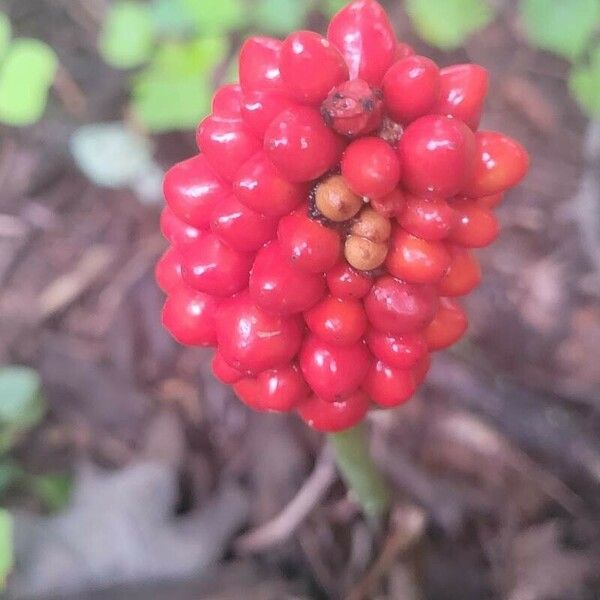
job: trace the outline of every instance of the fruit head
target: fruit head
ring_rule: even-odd
[[[374,0],[354,0],[333,17],[325,37],[310,31],[293,32],[284,40],[254,36],[245,41],[240,52],[239,83],[222,86],[214,95],[211,112],[196,130],[199,154],[172,167],[164,179],[166,203],[159,226],[171,245],[156,265],[156,280],[167,296],[162,315],[163,324],[180,344],[216,347],[212,365],[215,376],[233,389],[243,403],[257,411],[296,412],[309,426],[324,432],[340,431],[358,424],[371,408],[390,408],[406,403],[427,375],[431,353],[455,344],[467,330],[467,317],[458,300],[479,285],[482,274],[473,250],[492,243],[500,231],[494,211],[507,191],[525,177],[529,155],[518,142],[496,131],[477,131],[488,86],[487,70],[471,63],[441,67],[397,39],[384,9]]]

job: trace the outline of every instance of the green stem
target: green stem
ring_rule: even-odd
[[[361,505],[366,515],[374,519],[384,518],[390,507],[392,495],[389,487],[376,466],[370,453],[365,427],[361,424],[351,429],[339,433],[329,434],[329,439],[334,449],[337,465],[340,472],[349,489],[354,493]]]

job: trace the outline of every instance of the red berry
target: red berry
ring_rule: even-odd
[[[163,236],[172,244],[176,246],[180,246],[194,241],[198,239],[202,233],[202,231],[186,223],[177,217],[169,207],[165,206],[161,212],[160,221],[160,229]]]
[[[411,284],[386,275],[376,281],[365,300],[365,309],[369,320],[375,329],[392,334],[399,334],[412,333],[423,329],[433,318],[436,312],[438,304],[438,298],[434,286]]]
[[[218,203],[213,210],[211,225],[212,231],[223,241],[232,248],[241,252],[254,252],[276,236],[277,219],[273,217],[267,217],[248,208],[237,199],[235,195],[231,194]]]
[[[362,303],[356,300],[342,299],[328,296],[310,309],[305,314],[305,320],[310,330],[321,339],[327,342],[338,345],[354,345],[361,339],[367,328],[368,322]]]
[[[494,131],[482,131],[476,133],[476,166],[474,175],[466,187],[465,194],[472,197],[483,197],[502,192],[516,185],[526,175],[529,165],[529,157],[527,152],[521,144],[514,139]]]
[[[398,151],[403,168],[403,184],[416,195],[435,195],[447,197],[457,194],[472,178],[475,165],[475,139],[472,131],[459,120],[437,115],[429,115],[420,118],[410,124],[400,139]]]
[[[408,123],[430,112],[437,102],[440,88],[440,72],[436,64],[431,60],[423,56],[412,55],[399,60],[392,65],[383,78],[383,91],[386,107],[391,118],[402,123]]]
[[[374,330],[370,330],[366,336],[366,340],[369,348],[375,357],[392,367],[403,369],[408,369],[415,366],[428,352],[428,347],[424,337],[421,333],[413,333],[392,335],[387,333]]]
[[[436,112],[461,119],[474,131],[478,127],[488,87],[488,71],[477,64],[458,64],[441,69],[441,82],[439,100],[435,108]]]
[[[409,283],[438,283],[450,265],[451,258],[443,242],[425,240],[412,235],[400,228],[396,228],[392,234],[390,248],[385,263],[388,270],[392,275]]]
[[[299,357],[301,370],[307,382],[317,396],[325,400],[332,401],[339,400],[356,391],[362,383],[368,369],[371,357],[363,341],[349,346],[341,346],[332,344],[320,339],[316,335],[311,335],[303,342]]]
[[[336,165],[343,151],[343,140],[325,125],[318,110],[305,106],[299,106],[286,110],[278,115],[269,126],[265,134],[264,147],[268,156],[275,166],[284,177],[294,182],[303,182],[318,178]]]
[[[241,86],[244,92],[256,90],[282,90],[283,88],[279,67],[282,42],[273,38],[265,37],[251,37],[246,40],[242,46],[240,53],[239,66],[239,77]]]
[[[424,331],[425,338],[428,346],[431,351],[439,350],[449,347],[460,339],[463,335],[468,327],[468,323],[466,315],[464,311],[457,301],[449,298],[441,298],[440,302],[440,306],[433,320]]]
[[[184,281],[193,289],[218,296],[228,296],[242,290],[248,283],[249,272],[252,264],[252,255],[239,252],[231,248],[212,233],[206,233],[200,237],[196,243],[182,247],[182,273]]]
[[[381,198],[370,198],[370,206],[379,213],[389,218],[396,216],[397,218],[401,215],[404,208],[405,200],[405,196],[401,189],[397,186],[392,192]]]
[[[482,276],[481,269],[477,260],[470,250],[457,245],[448,245],[448,250],[451,257],[451,261],[448,269],[438,284],[438,289],[441,296],[459,296],[466,295],[479,285]]]
[[[406,200],[403,211],[398,220],[403,229],[415,236],[428,240],[440,240],[446,238],[457,220],[457,214],[445,199],[439,198],[427,198],[411,195],[405,195]]]
[[[181,344],[193,346],[214,346],[217,340],[215,327],[216,315],[219,304],[218,299],[201,292],[197,292],[185,286],[180,286],[166,298],[162,313],[162,324],[177,341]]]
[[[314,305],[325,293],[325,280],[322,274],[311,274],[300,271],[293,266],[284,253],[279,243],[275,241],[270,243],[259,251],[254,262],[250,276],[249,286],[250,296],[259,307],[270,312],[284,315],[302,312]]]
[[[299,270],[310,273],[321,273],[333,267],[339,258],[341,250],[341,242],[339,233],[332,229],[321,224],[306,215],[307,208],[303,207],[297,211],[280,219],[277,234],[280,245],[285,256]]]
[[[456,211],[458,216],[454,227],[450,233],[449,238],[451,241],[462,246],[476,248],[487,246],[493,242],[497,237],[499,233],[499,224],[497,219],[491,211],[479,205],[476,201],[468,199],[457,199],[452,202],[452,206]]]
[[[333,296],[344,299],[361,299],[368,293],[371,288],[373,283],[373,279],[363,273],[358,271],[349,265],[345,260],[340,260],[327,274],[327,283],[330,291]]]
[[[155,278],[158,286],[164,293],[169,294],[182,284],[181,263],[181,254],[175,247],[169,247],[160,258],[155,267]]]
[[[233,184],[233,190],[239,200],[249,208],[263,214],[276,217],[285,215],[298,206],[299,202],[306,201],[310,187],[306,184],[294,183],[288,181],[278,173],[264,152],[259,152],[241,167]]]
[[[327,38],[340,50],[348,66],[350,79],[361,78],[371,85],[379,85],[383,76],[393,61],[396,52],[397,42],[392,26],[383,8],[374,0],[354,0],[335,15],[328,26]]]
[[[212,370],[215,377],[223,383],[231,385],[238,382],[244,377],[243,373],[229,365],[225,360],[219,351],[216,351],[213,357],[212,364]]]
[[[256,392],[260,403],[264,410],[279,412],[287,412],[299,405],[309,397],[310,393],[310,389],[303,377],[298,366],[294,364],[290,366],[282,367],[265,371],[259,374],[256,379]]]
[[[309,104],[320,104],[327,96],[331,89],[348,78],[348,69],[340,52],[325,38],[316,33],[309,31],[298,31],[288,36],[282,46],[280,66],[281,74],[287,90],[296,100]]]
[[[312,397],[298,407],[298,414],[310,427],[322,432],[335,432],[347,429],[362,421],[369,408],[369,400],[365,393],[359,390],[342,399],[332,402],[326,401],[316,396]]]
[[[258,394],[258,387],[256,379],[248,377],[239,381],[232,386],[234,391],[237,396],[247,407],[257,411],[262,412],[266,410]]]
[[[258,136],[262,138],[268,126],[278,114],[287,109],[294,106],[294,102],[286,95],[282,92],[274,91],[253,90],[243,94],[241,106],[241,116],[248,127]]]
[[[168,206],[179,219],[192,226],[199,229],[205,229],[209,226],[211,214],[214,204],[223,198],[228,192],[228,187],[214,173],[205,156],[199,155],[176,164],[165,175],[163,186],[164,193]]]
[[[228,364],[242,372],[259,373],[266,370],[289,364],[297,353],[302,342],[303,324],[300,316],[285,317],[266,312],[255,305],[246,291],[222,303],[216,318],[216,327],[219,351]]]
[[[392,408],[404,403],[412,396],[416,388],[416,384],[414,374],[412,370],[404,369],[399,369],[386,365],[382,360],[377,360],[371,366],[363,384],[363,389],[373,401],[378,405],[385,408]]]
[[[425,379],[429,370],[431,363],[430,354],[426,354],[412,369],[413,375],[415,379],[416,385],[419,386]]]
[[[198,146],[215,171],[223,178],[232,181],[241,166],[261,148],[260,141],[244,123],[241,119],[226,119],[211,115],[205,118],[199,125],[196,137]]]
[[[341,167],[343,176],[352,190],[357,194],[371,198],[381,198],[391,193],[399,182],[401,171],[400,163],[395,152],[389,144],[380,138],[376,137],[366,137],[355,140],[347,147],[343,157]]]
[[[229,84],[219,87],[216,91],[212,101],[212,113],[217,117],[229,119],[237,119],[241,117],[241,110],[242,92],[241,87],[237,84]]]

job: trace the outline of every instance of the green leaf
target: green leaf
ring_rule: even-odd
[[[569,85],[571,92],[588,115],[593,118],[600,118],[600,45],[593,51],[589,65],[579,65],[572,68],[569,79]]]
[[[542,49],[554,52],[571,60],[575,59],[581,55],[586,48],[594,32],[600,25],[600,0],[570,0],[566,2],[562,0],[521,0],[521,14],[528,36],[533,44]]]
[[[133,1],[121,1],[111,5],[99,41],[99,51],[107,63],[117,68],[127,69],[139,66],[149,59],[154,45],[154,33],[153,20],[148,5]]]
[[[133,107],[136,114],[151,132],[193,128],[204,115],[209,111],[213,87],[211,79],[215,67],[223,61],[228,52],[229,45],[227,39],[222,37],[208,37],[185,43],[167,43],[163,44],[148,67],[135,78],[133,90]]]
[[[312,8],[311,2],[300,2],[297,0],[260,0],[253,14],[253,20],[257,28],[271,33],[285,35],[292,31],[302,29],[308,14]]]
[[[58,64],[58,60],[53,50],[45,43],[34,39],[20,38],[13,42],[9,47],[4,60],[0,65],[0,121],[17,126],[29,125],[37,121],[42,115],[46,105],[49,87],[52,83]]]
[[[195,25],[189,11],[184,5],[182,0],[154,0],[150,6],[155,30],[157,34],[165,36],[184,37],[192,35],[195,29]]]
[[[427,42],[442,49],[449,50],[461,46],[470,34],[486,26],[493,19],[493,12],[487,0],[406,0],[406,9],[414,27],[420,36]]]
[[[32,489],[51,512],[56,512],[65,507],[68,503],[71,495],[72,487],[72,479],[69,475],[62,473],[52,473],[44,475],[32,477],[30,484]]]
[[[10,22],[6,14],[0,12],[0,60],[6,52],[10,41],[11,35],[11,26]]]
[[[45,409],[41,393],[41,384],[38,374],[31,368],[19,366],[0,367],[0,428],[9,428],[20,431],[25,431],[33,427],[41,420]]]
[[[221,34],[242,28],[247,21],[248,17],[248,3],[244,0],[178,0],[187,12],[197,31],[204,34]]]
[[[16,482],[24,476],[24,472],[14,460],[7,459],[0,462],[0,493],[4,493]]]
[[[13,536],[12,519],[8,511],[0,508],[0,588],[5,588],[6,580],[12,569],[14,561],[13,550]]]

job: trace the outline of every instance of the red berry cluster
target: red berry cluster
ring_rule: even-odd
[[[527,173],[528,155],[519,143],[500,133],[477,130],[487,88],[487,73],[480,65],[464,64],[442,68],[397,40],[384,11],[375,0],[355,0],[333,17],[326,38],[309,31],[294,32],[283,41],[262,37],[249,38],[240,50],[239,84],[222,86],[215,94],[211,113],[197,128],[197,142],[201,153],[171,168],[163,182],[167,204],[161,219],[161,230],[172,245],[157,264],[157,281],[167,295],[162,323],[181,344],[217,347],[212,366],[216,377],[233,387],[240,399],[255,410],[296,411],[310,426],[323,431],[339,431],[360,422],[370,407],[394,407],[408,400],[428,372],[429,353],[450,346],[466,332],[467,318],[456,298],[470,292],[481,280],[480,268],[470,249],[490,245],[500,230],[493,211],[506,189],[514,185]]]

